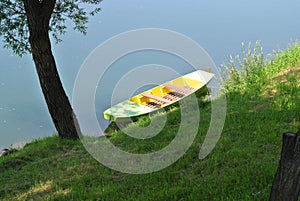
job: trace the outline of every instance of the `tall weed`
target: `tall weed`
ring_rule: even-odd
[[[266,59],[264,56],[263,49],[261,46],[259,41],[257,41],[254,46],[253,51],[250,42],[247,47],[242,42],[242,50],[241,56],[238,55],[234,57],[231,55],[228,63],[223,63],[221,66],[220,71],[223,77],[224,81],[225,90],[228,92],[232,91],[236,91],[243,92],[247,90],[254,90],[259,93],[262,85],[266,84],[270,78],[286,68],[295,66],[299,64],[300,60],[300,44],[296,43],[292,44],[287,50],[283,51],[274,51],[271,59]]]

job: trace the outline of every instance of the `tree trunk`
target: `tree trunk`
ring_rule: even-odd
[[[300,129],[297,134],[291,133],[283,133],[283,141],[281,157],[275,178],[273,184],[271,191],[270,197],[269,201],[298,201],[300,194]]]
[[[30,36],[29,39],[33,58],[36,68],[41,86],[51,117],[60,137],[77,139],[81,134],[80,129],[75,115],[73,111],[67,96],[64,90],[58,74],[54,57],[52,53],[49,35],[49,24],[52,12],[53,12],[56,1],[54,0],[23,0],[26,13]]]

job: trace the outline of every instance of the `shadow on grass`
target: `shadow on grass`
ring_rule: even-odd
[[[192,146],[182,158],[164,170],[144,175],[131,175],[118,172],[109,169],[100,164],[86,152],[80,141],[61,139],[56,136],[37,141],[30,144],[22,150],[0,159],[0,199],[5,200],[267,200],[280,155],[282,133],[287,131],[296,132],[300,126],[300,94],[298,85],[286,85],[286,82],[279,82],[271,87],[278,92],[271,95],[267,93],[258,94],[254,91],[247,91],[243,94],[236,92],[227,94],[228,110],[225,125],[221,138],[213,152],[203,160],[198,160],[199,148],[203,141],[210,119],[210,104],[205,104],[201,111],[201,122],[206,126],[200,126],[198,135]],[[117,134],[110,138],[112,142],[130,151],[135,150],[136,146],[140,146],[139,152],[148,151],[165,146],[171,140],[180,120],[177,116],[180,112],[170,110],[170,120],[165,128],[169,132],[162,132],[149,143],[145,140],[141,141],[136,140],[133,147],[133,140],[118,130],[115,125],[111,125],[111,130]]]

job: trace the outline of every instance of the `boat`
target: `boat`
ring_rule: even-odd
[[[134,117],[150,113],[154,111],[168,106],[177,102],[193,93],[195,93],[206,86],[215,75],[209,72],[211,71],[206,69],[205,71],[201,70],[198,70],[187,74],[170,81],[162,84],[143,92],[124,101],[115,105],[108,109],[104,111],[104,118],[108,120],[115,121],[122,118]]]

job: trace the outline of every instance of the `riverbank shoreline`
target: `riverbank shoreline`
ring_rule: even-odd
[[[18,142],[13,144],[8,147],[4,147],[0,149],[0,158],[8,155],[9,154],[13,153],[13,152],[21,150],[29,144],[31,142],[20,141],[22,142]]]

